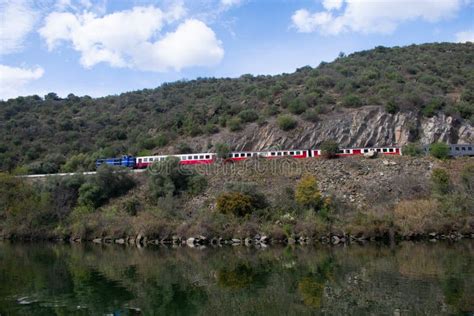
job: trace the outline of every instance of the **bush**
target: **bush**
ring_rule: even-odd
[[[236,131],[240,131],[242,128],[241,122],[240,118],[235,117],[237,118],[232,118],[227,121],[227,127],[228,127],[230,131],[234,132]]]
[[[278,125],[282,130],[287,131],[294,129],[297,125],[297,121],[292,116],[286,115],[282,115],[278,117],[277,121]]]
[[[87,181],[80,186],[78,200],[79,204],[94,209],[100,207],[111,198],[121,196],[126,193],[135,186],[135,181],[125,171],[105,165],[99,167],[96,175],[87,179]]]
[[[317,179],[313,176],[309,176],[309,175],[302,178],[298,183],[296,187],[295,194],[295,199],[297,203],[303,207],[312,208],[310,209],[317,210],[321,208],[322,202],[322,197],[320,192],[318,188]]]
[[[435,143],[431,145],[430,146],[429,151],[432,156],[439,159],[447,159],[449,156],[450,151],[450,147],[447,144],[443,143]]]
[[[335,141],[330,140],[324,141],[321,145],[322,156],[328,159],[335,158],[339,150],[339,146],[338,145]]]
[[[161,198],[168,198],[179,195],[182,193],[187,192],[193,195],[201,193],[207,186],[207,180],[202,176],[189,169],[183,169],[179,163],[179,159],[172,157],[154,164],[148,178],[148,192],[147,194],[150,199],[156,202]]]
[[[252,199],[249,195],[238,192],[226,192],[219,195],[216,201],[216,207],[219,212],[225,214],[231,214],[242,217],[246,215],[251,213],[253,209],[252,203]]]
[[[312,122],[314,123],[318,121],[319,116],[316,110],[311,109],[311,110],[306,111],[303,116],[304,119],[310,122]]]
[[[363,103],[361,99],[358,96],[354,95],[347,95],[343,100],[343,106],[348,107],[359,107],[363,105]]]
[[[431,178],[432,186],[432,190],[434,194],[439,195],[446,195],[451,192],[452,187],[449,174],[446,170],[437,168],[433,170]]]
[[[461,183],[464,189],[469,195],[474,196],[474,163],[470,163],[463,168],[461,172]]]
[[[288,108],[290,112],[297,115],[301,114],[306,111],[306,106],[303,101],[299,98],[292,100],[289,105]]]
[[[411,156],[416,157],[420,156],[423,154],[423,150],[421,146],[417,144],[411,143],[410,143],[403,146],[402,151],[403,155]]]
[[[239,192],[246,195],[250,196],[252,204],[255,209],[262,209],[268,206],[267,199],[263,194],[259,192],[255,184],[251,183],[241,182],[231,182],[226,184],[225,188],[230,192]]]
[[[230,146],[228,144],[218,143],[215,146],[217,157],[223,159],[228,158],[231,152]]]
[[[259,116],[258,115],[256,111],[251,109],[247,109],[249,110],[245,110],[239,113],[239,117],[242,122],[253,122],[257,120]]]
[[[393,114],[397,113],[399,111],[399,107],[397,105],[394,101],[390,101],[385,105],[385,109],[388,113]]]

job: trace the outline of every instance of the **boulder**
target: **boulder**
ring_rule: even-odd
[[[194,242],[195,244],[195,238],[191,237],[186,240],[186,244],[191,247],[194,247],[195,246]]]
[[[125,239],[123,238],[119,238],[115,240],[115,243],[118,244],[125,244]]]

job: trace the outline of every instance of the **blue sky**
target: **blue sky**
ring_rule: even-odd
[[[35,94],[42,96],[49,92],[55,92],[64,97],[68,94],[99,96],[158,86],[164,82],[201,77],[237,77],[243,74],[270,74],[289,73],[304,65],[316,66],[322,61],[331,61],[341,52],[349,53],[379,46],[398,46],[430,42],[457,42],[474,41],[474,0],[305,0],[184,0],[180,1],[70,0],[0,0],[0,99]]]

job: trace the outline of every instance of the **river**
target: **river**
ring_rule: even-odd
[[[207,248],[203,249],[154,247],[142,249],[115,245],[0,242],[0,315],[246,315],[453,315],[474,315],[474,241],[417,243],[406,242],[393,246],[373,244],[330,247],[321,245],[290,247],[271,246],[264,249],[237,247]]]

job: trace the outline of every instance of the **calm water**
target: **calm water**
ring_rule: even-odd
[[[474,315],[474,242],[465,241],[453,244],[444,243],[428,244],[404,243],[393,247],[372,245],[367,246],[331,247],[318,246],[289,248],[272,247],[261,250],[242,247],[198,250],[186,248],[173,249],[159,248],[138,249],[112,245],[103,246],[94,244],[72,245],[34,243],[28,244],[0,243],[0,315],[7,315],[279,315],[438,315],[447,314]]]

